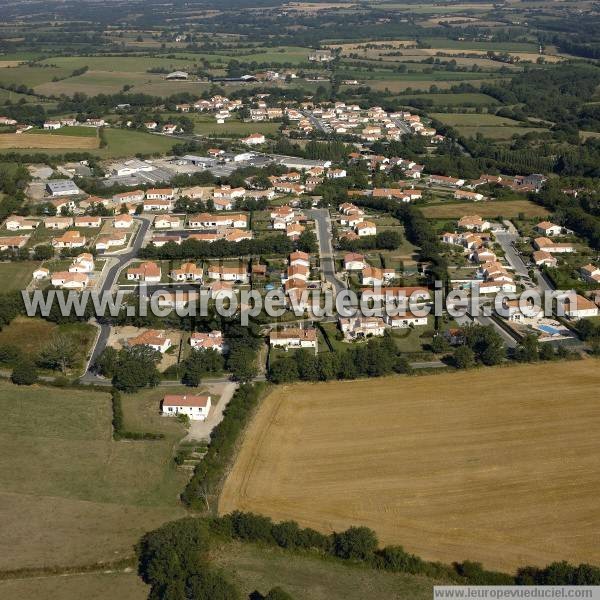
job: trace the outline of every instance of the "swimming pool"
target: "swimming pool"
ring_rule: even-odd
[[[560,335],[562,331],[558,329],[549,325],[545,325],[541,324],[536,327],[540,330],[551,335]]]

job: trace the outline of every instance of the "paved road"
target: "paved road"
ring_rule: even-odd
[[[121,254],[105,255],[114,263],[108,268],[101,286],[98,291],[100,294],[109,293],[116,281],[122,268],[132,259],[136,257],[142,245],[151,223],[151,220],[147,217],[135,217],[139,221],[139,225],[135,238],[127,251]],[[99,377],[90,371],[90,369],[104,349],[109,339],[111,327],[108,321],[100,317],[97,321],[100,331],[90,357],[86,371],[80,379],[80,383],[104,385]]]
[[[334,254],[332,243],[332,226],[328,209],[315,209],[306,211],[308,217],[314,219],[316,224],[316,230],[319,246],[320,261],[321,267],[325,280],[329,283],[336,294],[347,288],[336,276]]]
[[[509,221],[504,221],[510,231],[506,232],[495,232],[496,239],[501,246],[505,254],[507,260],[513,269],[515,273],[523,277],[529,277],[529,270],[525,263],[516,249],[512,244],[517,242],[520,238],[513,224]],[[537,283],[537,287],[541,293],[553,291],[553,287],[540,270],[534,267],[533,269],[536,275]]]
[[[303,116],[307,118],[315,129],[324,133],[331,133],[332,131],[330,126],[325,124],[324,122],[317,118],[309,111],[300,111]]]

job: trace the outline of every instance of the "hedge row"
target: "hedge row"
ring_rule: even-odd
[[[265,388],[266,384],[262,383],[242,384],[235,393],[225,409],[223,419],[213,430],[207,452],[203,459],[196,467],[192,477],[181,496],[182,501],[191,508],[198,510],[206,509],[207,503],[207,494],[212,493],[222,480],[225,471],[233,457],[236,445],[240,436],[244,429]]]
[[[301,528],[293,521],[275,523],[267,516],[237,511],[228,515],[211,519],[209,526],[212,532],[221,537],[278,546],[284,549],[306,551],[364,564],[373,568],[398,573],[406,573],[471,585],[600,585],[600,568],[586,564],[575,566],[563,561],[554,563],[542,568],[528,566],[521,568],[513,575],[484,569],[480,563],[468,561],[447,565],[437,562],[430,562],[407,552],[399,545],[379,548],[376,533],[365,527],[351,527],[347,530],[326,535],[309,528]]]

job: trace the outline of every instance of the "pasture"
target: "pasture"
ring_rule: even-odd
[[[4,534],[0,543],[0,569],[91,564],[98,561],[115,560],[132,555],[132,546],[144,532],[183,514],[176,500],[187,478],[174,469],[171,459],[174,445],[185,431],[172,421],[164,441],[116,442],[112,441],[110,396],[106,393],[35,386],[23,388],[0,382],[0,409],[3,415],[3,427],[0,436],[0,517],[4,525]],[[157,402],[161,394],[155,390]]]
[[[441,219],[460,218],[465,215],[472,214],[477,214],[485,218],[494,218],[501,215],[504,218],[517,218],[522,214],[525,218],[542,217],[546,217],[549,213],[545,208],[527,200],[509,200],[505,201],[497,200],[489,200],[491,201],[473,202],[448,202],[436,204],[429,204],[419,207],[425,217],[433,219]]]
[[[555,560],[598,563],[600,526],[595,518],[600,482],[600,438],[595,434],[600,418],[600,406],[595,400],[600,382],[599,361],[559,362],[552,366],[552,392],[541,383],[548,378],[548,365],[530,365],[441,374],[410,379],[400,377],[277,387],[263,402],[247,432],[236,461],[226,481],[218,506],[221,514],[237,509],[265,514],[279,520],[291,519],[323,531],[341,530],[352,525],[365,525],[376,531],[382,544],[399,544],[425,558],[449,563],[468,559],[482,562],[486,567],[510,571],[525,564],[543,565]]]
[[[39,263],[31,261],[24,261],[20,262],[4,262],[0,263],[0,280],[2,283],[2,290],[4,293],[18,290],[24,290],[31,281],[33,272],[37,267]]]

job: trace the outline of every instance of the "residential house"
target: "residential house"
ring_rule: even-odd
[[[212,331],[207,333],[197,332],[192,332],[190,339],[190,344],[193,349],[200,350],[214,350],[222,354],[224,350],[224,340],[222,332],[217,330]]]
[[[248,283],[249,279],[249,274],[245,265],[228,265],[215,264],[209,266],[207,270],[207,276],[211,279],[213,279],[230,282]]]
[[[585,281],[592,284],[600,284],[600,268],[592,264],[588,264],[580,268],[580,273]]]
[[[98,216],[76,216],[74,219],[74,227],[91,228],[97,228],[101,227],[102,223],[102,219]]]
[[[460,200],[480,201],[484,200],[485,196],[480,193],[463,190],[456,190],[453,195],[454,198]]]
[[[307,253],[299,251],[296,251],[289,255],[289,265],[293,266],[302,265],[300,266],[310,267],[310,255]]]
[[[395,271],[392,269],[382,269],[366,265],[362,270],[362,284],[368,286],[381,286],[395,278]]]
[[[311,348],[317,351],[318,347],[317,334],[317,330],[313,328],[304,329],[300,328],[288,328],[281,331],[271,331],[269,342],[272,347],[284,348],[286,351],[291,348],[293,349],[300,348]]]
[[[549,253],[543,250],[533,251],[533,259],[534,263],[538,266],[546,266],[555,268],[558,262],[556,258]]]
[[[182,264],[179,268],[172,269],[168,275],[175,281],[184,281],[201,282],[203,279],[203,269],[199,267],[194,263],[190,262],[187,262]]]
[[[59,230],[63,230],[68,228],[73,225],[73,217],[46,217],[44,220],[44,226],[48,229]]]
[[[127,229],[132,226],[134,220],[132,216],[128,214],[121,214],[113,219],[113,227],[117,229]]]
[[[98,237],[96,241],[95,246],[96,250],[101,251],[105,251],[111,248],[125,245],[127,240],[126,234],[122,231],[115,230],[108,234]]]
[[[156,229],[177,229],[181,228],[183,224],[181,217],[174,215],[159,215],[154,218],[153,225]]]
[[[73,259],[71,266],[69,268],[69,272],[74,273],[89,273],[93,272],[95,267],[93,255],[89,253],[82,253]]]
[[[548,221],[544,221],[539,223],[535,226],[535,230],[540,233],[545,237],[560,236],[563,228],[559,225],[554,224]]]
[[[397,329],[402,329],[412,327],[427,326],[428,322],[427,315],[418,315],[409,310],[396,314],[386,314],[384,318],[385,323],[392,328]]]
[[[29,239],[29,235],[22,236],[0,237],[0,250],[2,251],[19,249],[25,246],[25,245]]]
[[[344,257],[344,269],[348,271],[363,271],[367,265],[363,255],[356,253],[347,253]]]
[[[233,298],[236,293],[232,282],[218,280],[212,282],[208,285],[208,289],[211,300],[219,300],[221,301],[228,298],[230,299]]]
[[[599,314],[599,308],[594,302],[578,294],[570,293],[556,299],[560,307],[562,306],[565,315],[573,319],[578,319],[592,317],[597,317]]]
[[[149,212],[155,212],[160,211],[167,212],[173,209],[174,204],[172,199],[153,199],[147,198],[143,204],[143,210]]]
[[[31,230],[35,229],[39,226],[40,221],[32,219],[27,219],[21,216],[17,215],[10,215],[5,222],[6,229],[10,231]]]
[[[534,239],[534,245],[536,249],[545,251],[546,252],[554,254],[555,253],[574,253],[576,250],[574,246],[570,243],[556,243],[552,240],[546,237],[540,237]]]
[[[264,134],[253,133],[246,137],[241,139],[241,142],[249,146],[265,144],[266,140]]]
[[[461,218],[458,222],[458,227],[470,230],[481,232],[491,229],[491,224],[488,220],[484,220],[478,215],[469,215]]]
[[[192,215],[188,217],[188,227],[191,228],[214,229],[227,227],[240,228],[246,228],[248,219],[246,214],[230,214],[214,215],[207,213],[203,213],[196,215]]]
[[[211,395],[189,395],[185,394],[181,395],[169,394],[165,395],[161,403],[161,412],[163,416],[176,416],[180,414],[185,415],[191,420],[205,421],[209,414],[211,407]]]
[[[86,242],[86,238],[77,231],[71,230],[69,231],[65,231],[63,235],[59,237],[52,240],[52,246],[59,249],[64,248],[77,248],[85,246]]]
[[[171,347],[172,343],[171,339],[167,336],[166,331],[150,329],[143,332],[137,336],[129,339],[127,344],[131,347],[140,346],[148,346],[154,350],[163,353],[167,351]]]
[[[357,223],[354,229],[356,233],[359,237],[363,237],[367,236],[376,235],[377,231],[376,226],[373,222],[367,221],[362,221],[364,222]]]
[[[146,261],[135,267],[131,267],[127,269],[126,274],[127,280],[133,281],[156,282],[160,282],[162,277],[161,267],[156,262],[150,261]]]
[[[357,316],[348,318],[339,318],[339,327],[347,340],[352,340],[371,337],[380,337],[384,335],[386,327],[384,320],[380,317],[374,317]]]
[[[51,282],[54,287],[59,287],[64,289],[77,290],[82,290],[89,285],[89,277],[86,273],[62,271],[53,273],[51,277]]]

